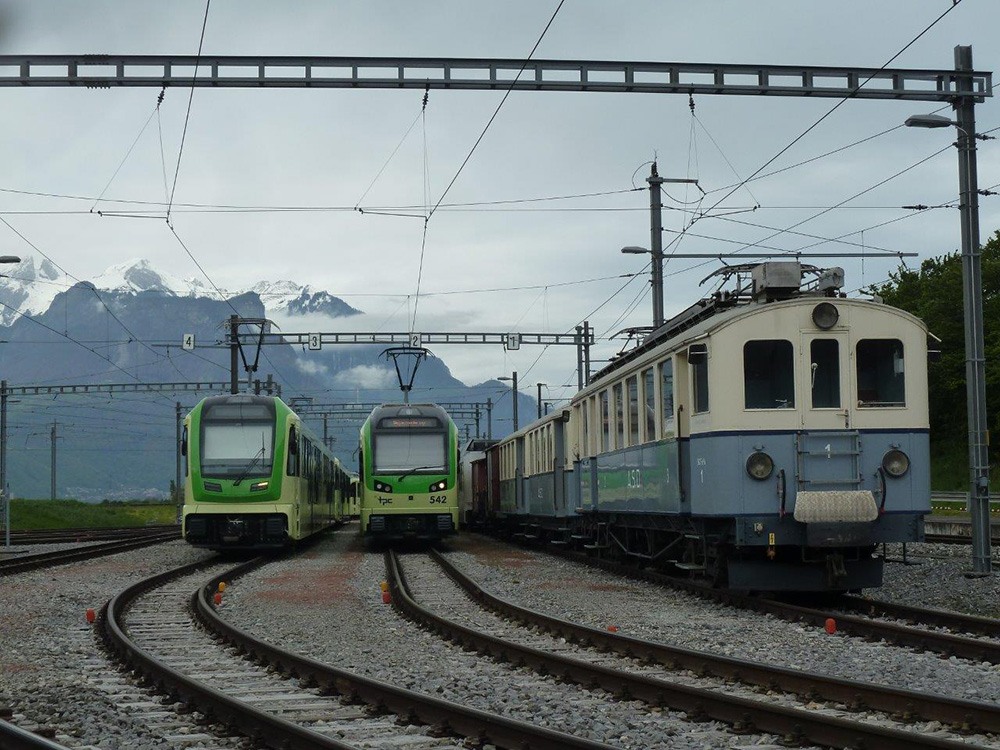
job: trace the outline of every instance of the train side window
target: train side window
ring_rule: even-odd
[[[614,448],[619,449],[624,447],[624,415],[623,388],[621,382],[613,386],[615,415],[615,443]]]
[[[794,356],[792,343],[786,340],[759,340],[746,342],[744,346],[744,365],[745,409],[777,409],[794,408]]]
[[[635,446],[640,443],[639,434],[639,405],[638,382],[637,376],[633,376],[627,379],[626,383],[628,398],[629,441],[629,446]]]
[[[662,412],[662,434],[663,438],[673,437],[674,433],[675,418],[674,413],[673,363],[673,359],[667,359],[659,364],[658,368],[660,373]],[[705,410],[707,411],[707,397]]]
[[[599,426],[598,397],[595,395],[590,398],[588,402],[588,414],[591,420],[589,454],[591,456],[595,456],[600,452],[599,441]]]
[[[190,463],[188,454],[189,446],[189,434],[188,427],[186,424],[183,428],[181,446],[181,450],[185,465],[185,476],[189,475],[189,463]],[[181,492],[178,488],[177,493]]]
[[[810,344],[810,370],[812,401],[812,408],[840,408],[841,404],[840,383],[839,342],[835,339],[813,339]]]
[[[589,443],[589,400],[585,400],[577,407],[580,418],[580,458],[586,458],[590,456]]]
[[[288,444],[289,448],[288,453],[288,461],[287,472],[288,476],[298,476],[299,470],[299,461],[298,438],[295,426],[294,425],[289,428],[289,433]]]
[[[656,413],[655,390],[655,378],[653,369],[649,368],[642,373],[643,391],[643,406],[645,430],[644,442],[653,442],[656,438]]]
[[[693,388],[693,398],[694,402],[692,413],[697,414],[709,411],[708,351],[706,344],[694,344],[688,348],[688,359],[692,371],[691,375]]]
[[[904,349],[901,341],[894,339],[865,339],[857,343],[857,372],[858,406],[863,407],[898,407],[905,406]]]
[[[609,397],[608,390],[603,390],[600,395],[600,414],[602,425],[602,443],[601,447],[603,452],[611,451],[611,443]]]

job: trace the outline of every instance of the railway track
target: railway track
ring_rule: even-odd
[[[620,698],[640,700],[653,706],[685,711],[691,720],[714,720],[728,723],[736,733],[775,733],[786,743],[814,744],[837,748],[955,748],[971,746],[960,741],[848,719],[825,711],[807,710],[778,703],[772,698],[737,696],[717,689],[685,684],[669,672],[682,667],[710,677],[716,669],[724,679],[755,682],[772,691],[791,684],[799,694],[847,703],[859,710],[872,710],[865,697],[907,720],[934,713],[954,722],[961,732],[975,731],[974,721],[981,720],[993,727],[1000,726],[1000,713],[992,706],[965,701],[949,701],[913,692],[882,690],[874,686],[783,669],[771,671],[765,666],[677,649],[659,650],[658,645],[626,638],[552,619],[527,621],[523,627],[556,629],[555,637],[540,637],[547,647],[534,646],[537,635],[496,634],[510,628],[482,629],[467,621],[460,622],[433,610],[414,597],[398,557],[390,550],[385,557],[394,604],[408,617],[466,648],[473,648],[486,655],[593,688],[598,686]],[[659,655],[664,657],[665,670],[647,664]],[[523,615],[512,609],[501,613],[504,617],[516,619]],[[616,651],[614,658],[595,654],[594,650]],[[458,570],[445,565],[448,575]],[[435,579],[423,576],[424,585]]]
[[[131,538],[148,534],[168,533],[172,531],[179,536],[180,528],[177,524],[165,524],[136,527],[114,527],[24,530],[11,532],[11,545],[44,544],[93,541],[107,541]]]
[[[133,550],[147,546],[175,540],[180,538],[177,530],[166,532],[150,533],[124,539],[87,545],[54,551],[22,555],[0,560],[0,577],[42,568],[50,567]]]
[[[0,748],[7,750],[68,750],[65,746],[54,742],[35,734],[22,729],[0,718]]]
[[[808,623],[822,628],[829,618],[835,618],[838,631],[872,640],[881,640],[898,645],[979,662],[1000,663],[1000,640],[985,640],[933,629],[943,628],[984,635],[1000,639],[1000,621],[938,610],[925,609],[848,596],[838,598],[828,610],[770,598],[760,597],[720,588],[650,570],[627,567],[615,562],[568,551],[543,549],[546,553],[605,570],[624,577],[653,583],[689,593],[702,598],[740,608],[772,615],[791,622]],[[882,620],[876,617],[892,617],[928,627],[921,627]],[[842,608],[864,614],[844,614]]]
[[[230,581],[264,564],[263,557],[232,567],[218,563],[196,563],[159,574],[133,585],[110,601],[102,614],[102,633],[109,647],[123,663],[138,671],[174,701],[181,701],[213,721],[268,747],[302,750],[404,745],[412,750],[465,747],[465,740],[507,748],[531,747],[546,750],[607,750],[608,746],[434,698],[323,664],[253,637],[221,618],[210,598],[221,580]]]

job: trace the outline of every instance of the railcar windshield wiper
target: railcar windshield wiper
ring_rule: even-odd
[[[434,469],[441,468],[442,472],[445,471],[445,467],[438,464],[433,465],[416,467],[415,467],[408,470],[404,473],[399,476],[397,481],[402,481],[405,477],[410,475],[416,472],[429,469]]]
[[[265,445],[263,443],[263,435],[262,437],[262,447],[254,456],[241,473],[238,478],[234,481],[233,486],[237,486],[246,478],[247,478],[254,467],[264,456],[266,451]]]

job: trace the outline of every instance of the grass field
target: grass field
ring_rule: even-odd
[[[176,516],[176,507],[171,503],[154,504],[140,503],[133,504],[125,503],[92,504],[71,500],[46,500],[14,499],[11,505],[11,529],[17,530],[104,527],[128,527],[174,523]]]

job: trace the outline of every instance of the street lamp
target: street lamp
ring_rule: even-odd
[[[538,419],[541,419],[543,415],[543,409],[541,392],[543,387],[548,387],[547,384],[540,382],[536,384],[537,388],[537,415]]]
[[[959,131],[958,143],[962,257],[963,301],[965,337],[967,408],[969,445],[970,509],[972,519],[972,538],[973,572],[985,575],[991,571],[989,500],[988,436],[985,390],[985,367],[981,259],[979,219],[975,113],[973,97],[963,97],[963,101],[955,105],[956,120],[932,114],[912,116],[905,121],[907,127],[934,128],[953,126]],[[972,52],[970,46],[956,46],[955,51],[956,70],[970,73],[956,80],[959,90],[972,91]]]
[[[663,287],[662,264],[664,255],[661,251],[651,250],[637,246],[628,246],[621,248],[621,254],[648,254],[652,255],[651,266],[651,274],[653,317],[653,326],[654,330],[660,327],[664,322],[663,305]]]
[[[507,381],[512,382],[513,412],[513,431],[516,432],[519,426],[518,423],[518,376],[516,371],[513,371],[512,377],[504,376],[498,377],[497,380],[502,381]]]
[[[9,255],[0,256],[0,264],[16,264],[21,262],[21,258],[17,256]]]

